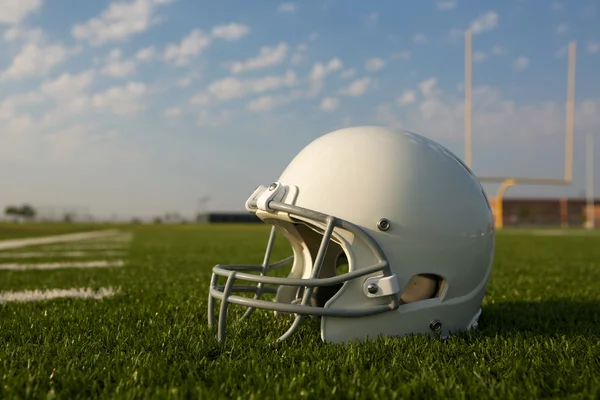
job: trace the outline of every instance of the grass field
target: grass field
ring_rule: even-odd
[[[0,291],[112,287],[116,294],[103,299],[61,299],[33,302],[6,302],[0,305],[0,398],[155,398],[172,397],[254,399],[342,398],[363,399],[435,398],[520,399],[545,398],[600,399],[600,235],[534,235],[509,231],[498,233],[496,259],[478,331],[445,341],[414,336],[346,346],[322,344],[315,324],[308,321],[291,340],[273,348],[268,344],[287,329],[289,321],[277,321],[267,312],[256,312],[246,321],[228,327],[226,344],[219,346],[207,325],[207,288],[214,263],[261,262],[269,230],[264,226],[125,226],[120,229],[134,233],[125,248],[124,267],[10,271],[0,270]],[[49,257],[1,258],[0,263],[43,263],[75,260],[48,252]],[[277,242],[274,259],[288,256],[287,243]],[[98,260],[95,248],[76,261]],[[0,253],[32,253],[33,246]],[[15,235],[29,236],[27,226],[21,225]],[[53,228],[49,225],[34,231],[50,234]],[[0,225],[0,234],[8,237],[6,225]]]

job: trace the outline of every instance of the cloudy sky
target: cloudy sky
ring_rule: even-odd
[[[569,188],[533,187],[512,188],[508,195],[583,195],[585,136],[590,131],[600,137],[600,2],[591,0],[571,1],[513,0],[490,2],[460,0],[402,1],[309,0],[296,2],[223,0],[205,3],[195,0],[54,0],[0,0],[0,206],[27,201],[40,206],[83,206],[96,215],[150,216],[174,210],[190,216],[196,209],[197,198],[210,194],[209,210],[239,210],[257,185],[275,180],[294,155],[308,143],[326,132],[352,125],[386,125],[411,130],[441,142],[462,158],[464,154],[464,29],[473,31],[474,170],[477,175],[503,175],[561,177],[564,172],[564,131],[568,42],[577,41],[575,183]],[[495,196],[496,186],[486,186],[491,198]],[[596,183],[600,192],[600,172]]]

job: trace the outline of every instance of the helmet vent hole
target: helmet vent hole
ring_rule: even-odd
[[[413,276],[406,285],[400,297],[401,301],[406,304],[438,297],[441,293],[443,279],[439,276],[432,274],[419,274]]]

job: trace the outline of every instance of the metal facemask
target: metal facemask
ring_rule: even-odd
[[[217,340],[221,341],[225,339],[227,308],[230,303],[249,307],[240,320],[247,318],[257,308],[275,311],[275,314],[294,314],[295,318],[290,328],[278,338],[277,342],[287,339],[298,329],[306,315],[325,317],[363,317],[397,309],[400,304],[398,279],[392,272],[385,256],[377,242],[359,226],[338,218],[294,205],[298,194],[297,187],[276,182],[267,187],[259,186],[246,202],[246,210],[255,214],[265,222],[273,225],[262,265],[216,265],[212,271],[208,300],[208,323],[211,328],[215,325],[214,307],[215,299],[220,300]],[[274,263],[269,263],[277,231],[281,231],[290,241],[295,255]],[[349,269],[347,273],[335,275],[335,261],[328,256],[330,247],[336,247],[347,259]],[[267,276],[269,272],[290,264],[294,263],[288,277]],[[313,240],[312,250],[307,242],[307,236],[300,233],[309,229],[323,235],[319,243]],[[275,301],[260,299],[264,293],[275,293]],[[315,292],[320,290],[326,296],[315,302]],[[254,293],[253,298],[235,295],[236,292]],[[235,285],[236,280],[251,282],[257,285]],[[227,277],[224,285],[218,285],[219,277]]]

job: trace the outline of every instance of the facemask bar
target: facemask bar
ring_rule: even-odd
[[[217,340],[224,341],[225,337],[227,307],[229,303],[250,307],[241,319],[248,317],[255,308],[288,313],[297,315],[291,326],[277,341],[288,339],[299,327],[305,315],[345,317],[362,317],[397,309],[400,305],[399,294],[392,295],[388,304],[375,306],[365,309],[331,309],[323,307],[315,307],[309,305],[311,295],[315,287],[335,285],[377,272],[382,272],[385,277],[393,275],[382,250],[370,236],[359,227],[349,222],[311,210],[272,200],[265,204],[268,212],[278,211],[326,224],[326,228],[309,278],[283,278],[266,276],[268,271],[284,266],[292,261],[293,256],[273,264],[268,264],[275,237],[275,226],[272,229],[264,260],[262,265],[215,265],[211,279],[208,302],[208,319],[209,327],[214,327],[214,298],[221,301],[219,313]],[[379,262],[369,266],[330,278],[318,278],[335,226],[349,231],[364,241]],[[282,303],[258,299],[264,292],[275,293],[278,289],[264,286],[265,284],[304,287],[304,292],[300,304]],[[257,286],[240,285],[233,286],[236,279],[257,283]],[[232,295],[233,292],[255,292],[254,298]],[[228,278],[224,286],[216,286],[219,275]],[[247,203],[253,210],[258,209],[256,199]],[[261,275],[245,273],[241,271],[259,271]]]
[[[268,269],[275,269],[269,265],[270,258],[272,251],[273,246],[276,238],[276,228],[277,227],[273,226],[270,233],[261,270],[260,272],[260,276],[265,276]],[[259,299],[263,292],[264,286],[264,282],[258,282],[256,292],[253,299]],[[250,316],[255,309],[255,307],[249,307],[244,314],[240,319],[240,321]],[[290,259],[293,260],[293,255]]]

